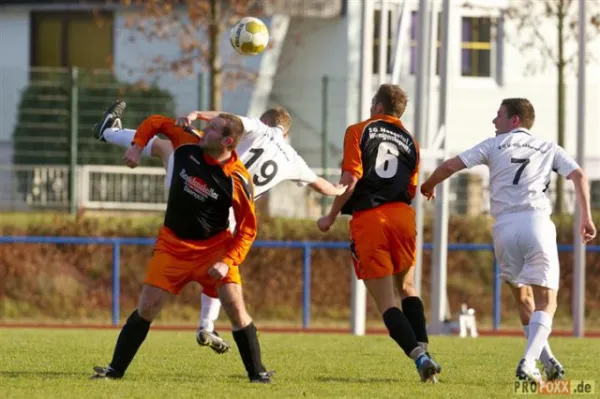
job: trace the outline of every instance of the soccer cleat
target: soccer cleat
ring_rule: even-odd
[[[436,362],[433,359],[429,352],[425,352],[428,357],[433,361],[436,366],[436,372],[437,374],[441,373],[442,369],[441,365],[440,365]]]
[[[121,121],[120,119],[126,107],[126,103],[120,100],[117,100],[107,108],[104,113],[101,122],[97,123],[93,128],[94,135],[97,140],[105,141],[103,134],[104,130],[108,128],[117,128],[122,129]]]
[[[529,366],[523,358],[519,363],[519,364],[516,370],[516,378],[520,380],[532,381],[533,382],[539,383],[543,380],[539,371],[535,366],[533,367]]]
[[[441,370],[441,366],[434,361],[427,355],[423,355],[416,360],[417,370],[423,383],[429,381],[433,383],[438,383],[437,375]]]
[[[275,374],[275,371],[271,370],[273,371],[268,371],[262,372],[257,375],[249,377],[251,383],[257,383],[268,384],[272,383],[271,377]]]
[[[91,379],[121,379],[122,375],[109,367],[104,367],[96,366],[92,369],[94,370],[94,374],[89,378]]]
[[[228,343],[219,336],[216,331],[209,331],[202,328],[197,331],[196,337],[197,343],[201,346],[208,346],[214,351],[219,354],[223,354],[229,351],[231,347]]]
[[[544,365],[544,369],[547,381],[562,380],[564,379],[565,371],[564,367],[554,358],[549,358],[549,364]]]

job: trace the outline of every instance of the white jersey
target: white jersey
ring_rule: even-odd
[[[566,153],[564,149],[555,143],[533,137],[527,129],[519,128],[486,140],[458,155],[468,169],[478,165],[488,165],[490,172],[489,187],[490,191],[491,213],[494,218],[507,214],[530,210],[534,210],[550,215],[552,210],[551,202],[547,192],[553,170],[563,176],[567,176],[579,167],[575,160]]]
[[[254,197],[257,198],[281,182],[287,180],[294,181],[299,187],[315,182],[318,177],[292,147],[285,141],[282,128],[278,127],[269,127],[256,118],[240,117],[244,126],[244,134],[236,149],[239,157],[246,167],[253,178],[254,188]],[[169,188],[173,167],[173,155],[170,156],[165,183]]]
[[[256,118],[240,117],[244,126],[244,135],[237,147],[237,153],[253,178],[255,189],[255,199],[286,179],[293,181],[300,186],[310,184],[316,181],[318,177],[292,147],[285,141],[282,128],[278,127],[269,127]]]

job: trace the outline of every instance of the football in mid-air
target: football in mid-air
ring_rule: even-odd
[[[255,55],[259,54],[265,50],[269,41],[269,32],[265,24],[260,19],[252,17],[245,17],[230,29],[230,40],[233,47],[238,53],[245,55]]]

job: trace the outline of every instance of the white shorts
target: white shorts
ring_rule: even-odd
[[[558,290],[560,271],[556,238],[556,227],[548,215],[534,212],[520,212],[499,217],[493,227],[493,240],[496,258],[499,264],[500,276],[503,280],[517,287],[524,285],[536,285]]]

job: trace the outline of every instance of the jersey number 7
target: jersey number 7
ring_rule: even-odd
[[[526,166],[530,163],[530,159],[528,158],[511,158],[511,163],[516,163],[521,164],[518,168],[514,178],[513,181],[513,185],[517,185]]]

